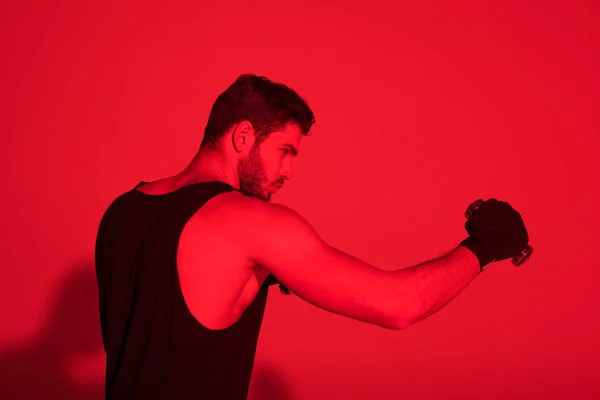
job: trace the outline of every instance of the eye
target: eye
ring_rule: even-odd
[[[288,149],[281,149],[281,151],[282,151],[284,155],[286,155],[290,153],[290,150]]]

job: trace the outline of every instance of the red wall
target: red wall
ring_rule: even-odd
[[[598,160],[600,145],[597,112],[599,101],[598,1],[529,2],[432,2],[302,2],[201,1],[172,4],[143,2],[125,7],[119,2],[59,2],[7,1],[0,8],[2,92],[0,166],[3,192],[0,219],[2,274],[0,281],[0,398],[101,399],[103,366],[93,275],[93,247],[98,220],[111,200],[140,181],[178,173],[195,154],[212,102],[240,73],[255,72],[290,85],[308,100],[318,119],[312,137],[303,138],[293,180],[273,199],[299,210],[329,243],[384,269],[404,268],[445,253],[465,237],[463,211],[476,198],[496,197],[509,202],[524,216],[535,252],[528,263],[517,269],[507,261],[493,266],[441,311],[401,332],[390,331],[319,310],[294,296],[284,297],[274,287],[268,303],[251,388],[251,399],[585,399],[600,396],[597,283],[600,277]]]

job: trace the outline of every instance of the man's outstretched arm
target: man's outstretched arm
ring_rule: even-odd
[[[246,197],[239,208],[233,235],[242,248],[249,261],[266,268],[280,282],[296,295],[321,309],[390,329],[403,329],[426,316],[434,313],[458,295],[480,273],[480,266],[475,254],[461,245],[443,256],[412,267],[391,271],[385,271],[325,243],[307,221],[290,208]]]

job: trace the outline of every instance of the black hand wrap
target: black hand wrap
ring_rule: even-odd
[[[511,258],[518,254],[529,243],[529,237],[523,221],[520,214],[506,202],[492,198],[484,202],[474,211],[465,224],[469,236],[459,244],[471,250],[477,256],[482,271],[490,262],[499,261]]]

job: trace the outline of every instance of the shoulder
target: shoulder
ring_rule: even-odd
[[[282,246],[283,242],[299,244],[307,240],[313,240],[318,236],[310,224],[297,212],[291,208],[281,204],[267,202],[250,196],[246,196],[236,191],[221,194],[211,199],[193,215],[184,230],[184,238],[193,242],[200,237],[206,239],[208,234],[215,242],[227,242],[235,245],[236,251],[243,252],[246,256],[250,256],[259,249],[278,248]]]
[[[232,191],[221,194],[211,199],[194,214],[190,222],[193,224],[198,222],[207,223],[216,223],[217,225],[229,230],[237,230],[245,228],[249,228],[258,229],[266,225],[271,226],[288,222],[293,219],[300,218],[299,214],[292,209],[284,205],[264,201],[251,196],[247,196],[237,191]]]

